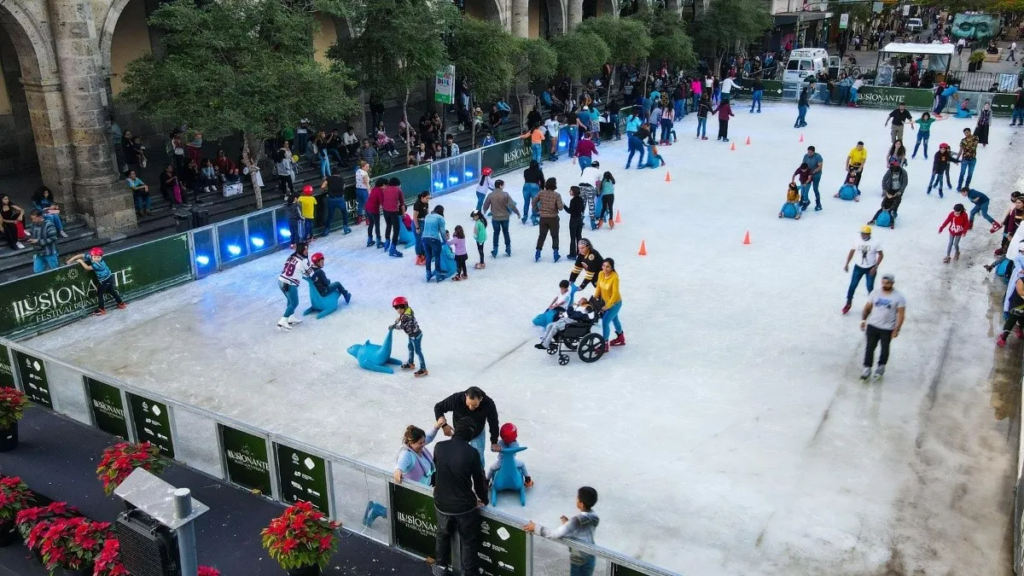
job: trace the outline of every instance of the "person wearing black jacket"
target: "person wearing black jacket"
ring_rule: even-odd
[[[569,225],[570,241],[569,245],[570,247],[569,258],[577,258],[577,246],[582,236],[583,222],[583,213],[586,207],[586,203],[582,197],[580,186],[570,186],[570,193],[571,199],[568,206],[563,208],[570,216]]]
[[[807,126],[806,115],[810,106],[810,100],[816,88],[816,81],[812,76],[809,82],[801,87],[798,102],[798,116],[793,128],[799,128]]]
[[[458,392],[439,402],[434,407],[435,420],[449,412],[453,412],[453,417],[447,420],[457,422],[463,418],[470,418],[474,423],[477,434],[469,441],[479,452],[481,464],[484,464],[484,428],[486,423],[489,427],[489,433],[491,450],[495,452],[499,451],[498,442],[499,424],[496,406],[492,399],[478,387],[472,386],[463,392]],[[453,433],[452,427],[446,425],[442,429],[445,435],[450,437]]]
[[[435,474],[434,500],[437,523],[435,556],[436,560],[431,572],[436,576],[446,576],[451,559],[451,540],[455,532],[459,533],[460,543],[461,574],[474,575],[478,573],[477,568],[481,518],[479,508],[488,504],[488,484],[484,474],[483,465],[470,441],[477,436],[478,429],[474,418],[467,416],[456,419],[453,439],[439,442],[434,450]],[[450,435],[450,426],[444,425],[445,433]],[[458,393],[440,404],[465,393]]]
[[[574,283],[581,272],[584,272],[584,280],[580,287],[581,290],[586,288],[588,283],[596,285],[595,278],[600,271],[604,260],[602,256],[593,248],[591,242],[587,239],[583,238],[578,240],[578,255],[573,268],[569,277],[569,282]]]

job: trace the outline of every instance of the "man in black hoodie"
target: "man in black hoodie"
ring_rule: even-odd
[[[434,460],[436,465],[434,499],[437,522],[435,562],[431,570],[435,576],[445,576],[451,560],[451,540],[456,530],[460,538],[461,573],[465,575],[477,575],[477,557],[479,545],[481,518],[479,508],[488,504],[488,484],[485,477],[482,463],[475,448],[468,443],[479,434],[473,418],[467,416],[456,419],[453,439],[439,442],[434,450]],[[445,426],[446,433],[451,427]]]
[[[478,450],[482,467],[484,463],[484,430],[485,424],[489,425],[491,451],[497,452],[499,427],[498,416],[496,406],[491,398],[479,388],[471,385],[465,392],[458,392],[439,402],[434,407],[435,420],[449,412],[453,412],[453,417],[447,421],[456,422],[463,418],[468,418],[472,420],[475,426],[476,434],[469,440],[472,446]],[[445,435],[450,437],[453,433],[452,428],[446,425],[442,429]]]

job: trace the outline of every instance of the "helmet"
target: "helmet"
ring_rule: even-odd
[[[90,256],[95,257],[101,257],[104,255],[104,251],[99,247],[94,247],[89,252]]]
[[[865,225],[861,227],[860,232],[861,234],[865,234],[869,235],[872,233],[872,229],[870,225]]]
[[[313,193],[313,187],[308,184],[304,186],[302,191],[304,195],[312,195]]]
[[[950,148],[950,144],[944,142],[939,145],[940,150],[942,148]]]
[[[517,429],[515,425],[509,422],[504,424],[500,427],[499,434],[500,438],[506,445],[515,442],[517,438]]]
[[[482,175],[485,176],[490,176],[492,173],[492,169],[489,167],[484,167],[482,170]]]
[[[324,259],[324,255],[322,253],[318,252],[312,255],[311,260],[315,262],[317,261],[321,261]]]
[[[408,306],[408,300],[403,296],[398,296],[393,299],[392,303],[392,307],[404,306]]]

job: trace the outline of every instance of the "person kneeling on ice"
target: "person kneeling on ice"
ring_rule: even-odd
[[[279,287],[286,297],[287,305],[284,314],[277,324],[278,328],[285,330],[290,330],[292,324],[302,323],[301,319],[294,314],[299,302],[299,296],[298,287],[302,276],[306,274],[309,267],[308,252],[308,245],[303,242],[296,242],[295,251],[288,257],[278,278]]]
[[[860,192],[857,186],[857,173],[853,171],[850,171],[844,184],[835,195],[835,197],[847,201],[851,200],[855,201],[859,201]]]
[[[541,338],[541,342],[535,345],[535,348],[545,350],[551,347],[554,338],[570,324],[588,322],[593,322],[596,318],[592,304],[585,298],[581,298],[574,308],[563,315],[559,317],[560,311],[556,309],[555,314],[556,319],[546,326],[544,335]]]
[[[309,276],[320,295],[325,297],[332,293],[338,293],[345,299],[346,305],[351,301],[351,295],[340,282],[331,282],[327,276],[323,268],[325,260],[323,254],[318,252],[311,257],[312,266],[305,272]]]
[[[971,224],[969,219],[962,204],[956,204],[953,210],[947,217],[938,230],[940,235],[948,225],[950,237],[947,247],[947,253],[943,260],[944,263],[949,263],[951,259],[949,254],[955,249],[955,255],[953,259],[958,260],[960,256],[959,244],[961,239],[970,228]]]
[[[779,218],[786,218],[799,219],[801,215],[800,206],[801,195],[798,186],[792,181],[788,186],[786,202],[783,206],[779,214]]]
[[[109,267],[103,260],[103,250],[98,247],[93,247],[88,254],[80,254],[69,259],[66,264],[79,263],[81,267],[94,272],[97,280],[97,291],[98,309],[92,314],[97,315],[106,315],[105,305],[107,292],[112,295],[119,309],[125,309],[127,306],[123,301],[116,288],[114,276]]]
[[[428,375],[426,364],[421,345],[423,335],[415,318],[406,298],[398,295],[393,301],[393,308],[400,315],[393,325],[389,326],[389,331],[399,328],[406,333],[409,339],[408,347],[409,353],[409,358],[407,363],[401,365],[402,369],[409,370],[415,368],[414,355],[418,355],[421,367],[414,374],[417,378]]]
[[[645,163],[637,167],[639,168],[658,168],[666,165],[665,161],[658,151],[657,146],[651,145],[649,148],[649,153]]]
[[[1018,338],[1024,338],[1024,331],[1021,330],[1024,325],[1024,276],[1018,276],[1014,281],[1012,291],[1009,296],[1008,309],[1008,314],[1001,333],[996,342],[997,346],[1001,348],[1005,347],[1007,339],[1011,331],[1011,329]]]
[[[894,289],[894,274],[888,273],[882,276],[881,289],[872,291],[862,313],[861,329],[866,335],[866,346],[861,379],[866,380],[871,374],[875,348],[881,343],[881,349],[875,374],[876,379],[883,376],[889,355],[890,341],[899,335],[905,316],[906,300],[902,294]]]
[[[519,447],[517,440],[517,429],[515,425],[509,422],[502,425],[499,431],[498,451],[499,453],[507,449],[514,449]],[[525,463],[521,462],[513,454],[513,460],[518,471],[522,474],[525,487],[529,488],[533,486],[532,480],[529,474]],[[495,473],[500,469],[502,460],[498,458],[489,465],[486,474],[486,478],[489,484],[491,482]]]

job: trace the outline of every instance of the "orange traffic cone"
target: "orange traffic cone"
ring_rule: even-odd
[[[751,145],[751,139],[749,135],[746,139],[746,145]]]
[[[730,149],[731,151],[735,151],[736,150],[736,146],[734,141],[731,145]]]
[[[750,245],[751,243],[750,235],[749,231],[747,231],[744,238],[743,243],[745,245]]]
[[[801,133],[799,140],[800,143],[804,142],[804,135]]]
[[[666,171],[665,180],[665,182],[671,182],[670,172]]]
[[[642,240],[641,245],[639,251],[639,255],[642,256],[646,256],[647,254],[646,248],[645,245],[645,241]]]
[[[621,215],[620,211],[616,211],[615,223],[617,224],[621,224],[622,222]]]

